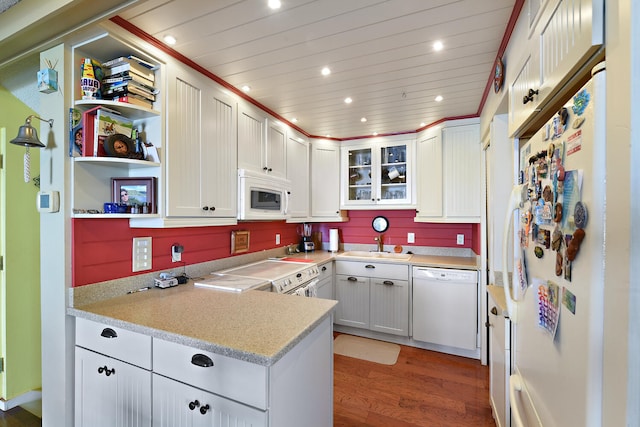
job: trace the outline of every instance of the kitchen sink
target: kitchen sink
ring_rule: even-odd
[[[348,251],[338,255],[340,257],[352,257],[363,258],[384,259],[407,260],[411,258],[412,254],[395,253],[385,252],[363,251]]]

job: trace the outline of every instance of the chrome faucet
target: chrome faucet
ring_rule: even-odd
[[[383,234],[379,234],[379,236],[374,238],[375,241],[377,241],[377,252],[382,252],[384,251],[383,236],[384,236]]]

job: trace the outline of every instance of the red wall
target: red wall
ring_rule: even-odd
[[[171,262],[171,245],[178,244],[184,246],[182,261],[189,265],[233,256],[230,249],[231,230],[250,230],[250,253],[275,248],[275,233],[281,234],[281,246],[298,243],[297,224],[288,224],[284,221],[248,222],[232,226],[155,229],[129,228],[128,219],[72,219],[73,242],[72,267],[72,286],[78,286],[150,272],[132,273],[132,238],[137,237],[152,237],[152,271],[178,270],[183,264]],[[390,226],[384,237],[384,245],[402,245],[405,251],[412,250],[406,242],[407,232],[415,232],[415,246],[471,248],[476,254],[480,253],[479,224],[442,224],[414,222],[415,210],[393,210],[388,211],[349,211],[350,222],[339,223],[313,224],[313,231],[323,231],[323,241],[328,242],[330,228],[339,228],[341,243],[375,244],[374,238],[377,234],[371,227],[371,221],[377,214],[389,218]],[[465,234],[465,244],[461,246],[456,245],[456,234]]]

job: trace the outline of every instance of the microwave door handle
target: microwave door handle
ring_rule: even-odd
[[[289,191],[285,191],[285,206],[284,213],[285,215],[288,214],[289,204],[289,197],[290,193]]]

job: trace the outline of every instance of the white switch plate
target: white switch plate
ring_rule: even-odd
[[[143,237],[139,238],[133,238],[132,259],[132,271],[135,272],[153,269],[152,268],[152,237]]]
[[[279,245],[281,241],[281,237],[280,234],[276,234],[275,237],[275,244],[278,245]]]
[[[411,232],[410,231],[407,235],[407,243],[415,243],[415,233]]]
[[[172,258],[172,262],[180,262],[181,260],[181,253],[179,250],[177,245],[173,245],[171,251]]]
[[[457,245],[464,245],[464,234],[457,234]]]

